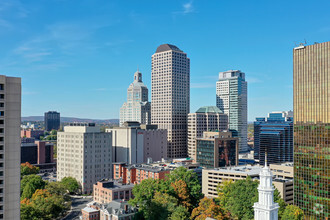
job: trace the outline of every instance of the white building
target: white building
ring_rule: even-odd
[[[188,114],[188,156],[196,160],[196,138],[199,138],[203,137],[203,131],[219,131],[228,129],[228,116],[221,111],[218,107],[214,106],[205,106],[200,108],[194,113]]]
[[[151,109],[150,103],[148,100],[148,89],[144,84],[142,81],[142,73],[138,71],[134,73],[134,79],[133,84],[132,82],[127,90],[127,102],[124,103],[120,110],[120,126],[123,126],[124,122],[129,121],[136,121],[143,124],[150,124],[151,120],[151,115],[150,113]]]
[[[112,134],[113,158],[113,162],[123,162],[128,164],[145,163],[148,161],[148,158],[152,158],[153,161],[159,161],[167,158],[167,131],[163,129],[157,129],[157,126],[153,125],[141,125],[137,122],[125,122],[123,127],[118,127],[114,128],[106,129],[106,132],[111,132]]]
[[[11,77],[7,77],[3,75],[0,75],[0,219],[7,219],[20,220],[20,151],[20,134],[21,112],[21,78]]]
[[[187,118],[190,106],[190,60],[184,52],[174,45],[164,44],[158,47],[156,51],[152,56],[152,92],[151,115],[152,124],[158,125],[158,129],[166,129],[168,133],[168,158],[181,158],[187,156]]]
[[[258,188],[259,194],[259,200],[258,202],[254,204],[254,219],[257,220],[277,220],[278,218],[278,211],[279,207],[278,203],[274,203],[274,193],[275,189],[273,185],[272,184],[272,180],[273,176],[272,173],[267,165],[267,161],[264,168],[261,171],[259,175],[260,177],[260,183]]]
[[[92,123],[87,124],[83,123],[73,123],[64,127],[64,132],[57,132],[57,180],[59,181],[65,177],[73,177],[81,184],[82,192],[84,193],[88,193],[92,192],[94,183],[101,179],[112,177],[112,142],[111,133],[101,132],[99,127]]]
[[[247,138],[247,83],[245,80],[245,73],[238,70],[230,70],[228,71],[219,73],[219,79],[217,83],[216,90],[216,106],[226,114],[228,115],[229,119],[229,129],[233,132],[233,136],[239,137],[240,151],[244,152],[248,151]]]

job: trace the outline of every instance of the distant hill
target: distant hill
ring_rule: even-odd
[[[101,124],[105,123],[106,124],[119,124],[119,119],[103,119],[105,120],[99,119],[87,119],[71,117],[61,117],[61,122],[63,123],[80,122],[94,123]],[[26,117],[21,117],[21,121],[42,121],[44,120],[44,116],[30,116]]]

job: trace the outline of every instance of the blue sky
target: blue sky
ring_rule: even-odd
[[[138,66],[143,75],[143,80],[151,90],[151,56],[159,45],[165,43],[174,44],[187,53],[191,61],[191,113],[204,105],[215,105],[215,89],[218,72],[230,69],[239,69],[245,72],[248,83],[248,109],[249,121],[253,121],[256,116],[264,116],[271,111],[292,109],[292,50],[295,44],[306,40],[308,44],[330,40],[330,1],[267,1],[179,0],[122,1],[76,0],[31,0],[27,1],[9,0],[0,0],[0,74],[22,77],[22,116],[40,115],[49,110],[59,110],[62,116],[66,116],[101,119],[119,118],[119,109],[126,98],[126,89],[133,79],[133,75]]]

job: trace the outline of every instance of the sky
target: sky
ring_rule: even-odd
[[[267,1],[182,0],[111,0],[27,0],[23,1],[13,0],[0,0],[0,74],[22,78],[22,116],[36,116],[50,110],[60,111],[61,116],[100,119],[119,118],[119,109],[126,100],[126,89],[132,81],[134,72],[139,68],[143,75],[143,81],[148,87],[151,95],[151,56],[161,44],[168,43],[176,45],[187,54],[191,61],[191,101],[190,112],[194,112],[201,106],[216,104],[216,83],[219,72],[231,69],[237,69],[245,72],[248,85],[248,120],[252,121],[257,117],[267,116],[270,111],[293,110],[292,73],[292,50],[298,44],[306,41],[307,45],[330,40],[330,1],[281,1]]]

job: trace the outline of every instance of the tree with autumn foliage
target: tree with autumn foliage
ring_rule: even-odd
[[[194,220],[204,220],[208,217],[213,218],[217,220],[228,220],[230,219],[230,215],[219,205],[217,205],[213,199],[210,199],[206,197],[204,197],[200,202],[198,207],[195,208],[192,212],[191,219]]]
[[[33,195],[30,199],[23,199],[21,202],[21,219],[24,220],[33,219],[31,220],[38,219],[48,220],[57,218],[71,207],[71,203],[64,200],[62,196],[56,194],[52,194],[45,189],[37,189]]]
[[[28,162],[24,163],[22,163],[21,166],[21,178],[26,175],[37,174],[39,173],[39,167],[34,166],[32,165]]]

